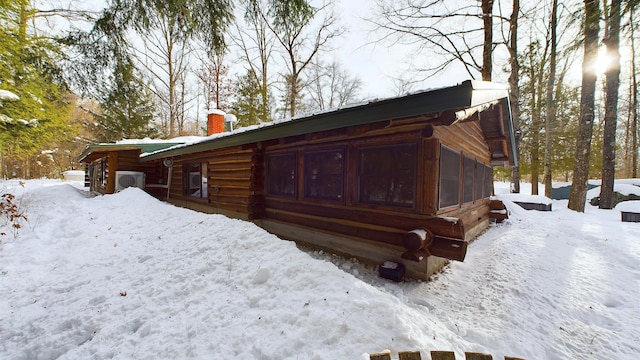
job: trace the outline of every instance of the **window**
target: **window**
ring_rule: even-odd
[[[476,162],[472,159],[465,156],[463,166],[463,203],[473,202],[474,198],[474,190],[475,164]]]
[[[492,193],[493,177],[493,171],[492,167],[488,166],[485,166],[484,190],[484,197],[490,197]]]
[[[475,170],[476,174],[475,179],[476,177],[475,188],[475,200],[478,200],[483,198],[484,179],[484,174],[485,168],[484,164],[481,163],[476,161],[476,168]]]
[[[460,204],[460,154],[443,146],[441,147],[440,166],[440,179],[439,183],[440,187],[439,198],[439,207],[442,208]]]
[[[207,162],[201,163],[191,163],[183,165],[183,193],[187,196],[197,198],[208,199],[208,185]]]
[[[304,152],[304,197],[333,200],[342,200],[344,197],[344,150],[334,150],[330,151]]]
[[[107,186],[108,178],[108,158],[103,158],[100,162],[99,181],[102,186]]]
[[[358,149],[358,167],[359,201],[363,203],[378,204],[407,207],[413,207],[415,202],[416,184],[416,144],[404,144],[390,146],[362,148]]]
[[[291,197],[296,197],[296,153],[286,153],[288,154],[268,155],[267,158],[267,194]]]

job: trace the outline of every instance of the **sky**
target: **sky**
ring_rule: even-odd
[[[429,350],[451,350],[461,359],[465,351],[484,352],[499,360],[506,355],[530,359],[602,359],[635,360],[640,352],[640,223],[621,223],[619,210],[601,210],[588,205],[584,214],[567,210],[567,200],[552,200],[552,212],[526,211],[512,202],[507,183],[496,183],[496,191],[511,213],[509,219],[490,228],[470,244],[465,262],[452,262],[429,282],[409,280],[397,283],[377,277],[376,268],[318,251],[303,251],[250,223],[218,215],[199,213],[164,203],[133,187],[113,195],[91,196],[80,182],[54,180],[0,181],[0,193],[13,193],[20,208],[27,216],[15,238],[3,217],[0,227],[0,267],[0,359],[208,359],[212,358],[277,360],[310,359],[368,359],[368,354],[390,350],[395,360],[399,351],[420,351],[423,359],[429,359]],[[619,191],[640,194],[639,180],[617,186]],[[635,202],[634,211],[640,211],[640,202]],[[531,190],[523,183],[523,192]]]
[[[445,75],[435,76],[425,80],[419,79],[418,75],[412,73],[412,66],[428,58],[429,54],[416,54],[412,46],[407,45],[396,42],[380,41],[383,34],[375,30],[375,26],[368,20],[375,16],[375,5],[373,0],[336,0],[335,7],[341,23],[348,27],[348,30],[335,46],[335,60],[342,64],[353,74],[363,81],[363,98],[398,96],[397,87],[393,79],[399,78],[417,81],[411,90],[417,90],[454,85],[470,78],[468,74],[454,67]]]

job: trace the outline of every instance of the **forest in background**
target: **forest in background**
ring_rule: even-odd
[[[177,0],[172,2],[111,0],[99,8],[87,8],[84,2],[62,1],[0,0],[0,178],[60,177],[64,170],[80,168],[76,157],[88,143],[147,137],[168,138],[184,135],[204,135],[207,111],[216,108],[237,115],[240,127],[311,112],[320,111],[363,100],[363,81],[345,69],[344,60],[332,56],[335,44],[349,31],[349,15],[338,13],[334,1],[278,0]],[[638,177],[638,146],[636,41],[638,28],[637,0],[573,1],[559,3],[555,0],[521,4],[519,0],[437,1],[411,0],[371,0],[367,21],[375,47],[408,47],[417,56],[397,66],[394,95],[420,90],[419,85],[449,72],[465,72],[469,78],[509,83],[511,87],[511,106],[519,140],[520,168],[496,171],[496,177],[511,178],[516,192],[521,178],[531,182],[574,181],[578,199],[587,178],[603,178],[603,188],[616,177]],[[575,201],[569,203],[576,211],[585,205]]]

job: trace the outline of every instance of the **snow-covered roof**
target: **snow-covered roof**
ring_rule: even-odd
[[[469,80],[455,86],[427,90],[404,96],[362,102],[324,111],[301,115],[242,128],[232,131],[212,135],[205,138],[149,153],[143,154],[141,160],[146,161],[240,145],[329,130],[378,122],[395,118],[405,118],[437,113],[467,109],[508,98],[508,87],[494,83]],[[514,153],[514,133],[510,118],[506,116],[506,127],[509,153]],[[510,163],[516,161],[513,156],[509,156]]]

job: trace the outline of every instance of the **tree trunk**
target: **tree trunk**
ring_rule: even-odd
[[[635,39],[634,32],[635,34],[634,12],[634,7],[633,3],[630,3],[630,12],[629,10],[631,29],[631,54],[632,58],[631,60],[632,72],[631,70],[632,78],[632,101],[630,106],[632,110],[631,119],[631,151],[632,155],[631,174],[632,178],[638,178],[638,116],[637,112],[638,106],[638,88],[635,49]]]
[[[557,34],[557,0],[553,0],[550,28],[551,26],[551,44],[549,78],[547,82],[545,132],[545,145],[544,168],[544,174],[545,196],[551,199],[552,195],[552,166],[553,150],[552,146],[553,142],[553,125],[555,121],[556,113],[556,109],[553,95],[554,91],[556,71]]]
[[[494,0],[482,0],[481,5],[483,24],[484,37],[483,48],[483,53],[482,76],[482,80],[487,81],[491,81],[492,75],[492,61],[493,39],[493,8]]]
[[[531,153],[531,195],[539,195],[538,183],[539,185],[539,168],[540,158],[539,154],[540,140],[540,114],[538,106],[534,105],[533,111],[532,128],[531,134],[532,138]],[[535,92],[534,95],[534,102],[536,102],[535,99]]]
[[[606,72],[606,83],[605,106],[603,144],[603,156],[602,179],[599,208],[604,209],[611,209],[613,206],[613,197],[615,173],[615,149],[619,84],[620,68],[619,42],[620,26],[620,12],[621,0],[612,0],[610,8],[610,16],[608,17],[607,34],[604,42],[607,48],[607,54],[611,61]]]
[[[597,57],[598,53],[599,23],[600,13],[599,0],[584,0],[585,8],[584,35],[584,53],[582,69],[582,80],[580,106],[580,115],[578,127],[572,186],[568,204],[569,209],[580,212],[584,212],[589,171],[589,159],[592,135],[593,131],[594,109],[596,82],[596,75],[593,68],[593,64]]]
[[[510,63],[511,71],[509,76],[511,113],[513,121],[514,130],[516,134],[515,141],[516,154],[513,155],[518,159],[517,163],[519,164],[520,144],[520,112],[519,99],[520,95],[519,82],[519,76],[520,66],[518,61],[517,42],[518,18],[520,10],[519,0],[513,0],[512,13],[509,21],[510,25],[510,41],[509,45]],[[511,192],[516,193],[520,193],[520,178],[519,165],[517,165],[511,168]]]

